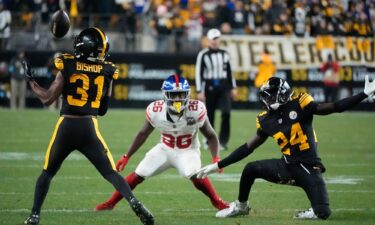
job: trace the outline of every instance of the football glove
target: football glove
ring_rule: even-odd
[[[212,163],[216,163],[220,161],[220,157],[219,156],[215,156],[214,158],[213,156]],[[218,173],[222,173],[224,170],[224,168],[222,168],[218,170]]]
[[[22,65],[25,72],[26,79],[29,81],[31,81],[35,80],[34,72],[31,68],[30,64],[25,60],[23,62],[22,60]]]
[[[117,161],[116,166],[116,170],[119,172],[123,170],[124,170],[124,169],[128,162],[129,158],[126,154],[124,155]]]
[[[209,174],[219,171],[218,163],[213,163],[215,164],[211,164],[204,167],[199,170],[196,175],[197,178],[200,179],[206,178]]]
[[[365,77],[365,83],[364,92],[367,96],[372,97],[374,95],[375,89],[375,79],[371,82],[369,81],[369,77],[367,74]]]

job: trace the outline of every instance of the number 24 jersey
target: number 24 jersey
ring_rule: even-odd
[[[296,163],[321,164],[321,160],[318,155],[317,146],[318,141],[314,130],[312,126],[313,116],[312,109],[316,103],[315,103],[313,97],[306,93],[292,96],[290,101],[275,111],[265,111],[259,114],[256,121],[257,131],[259,135],[263,135],[273,137],[281,149],[283,156],[288,163]]]

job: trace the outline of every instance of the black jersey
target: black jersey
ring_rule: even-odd
[[[64,78],[64,86],[62,94],[63,98],[62,108],[60,114],[79,115],[91,115],[96,116],[102,99],[107,93],[111,80],[118,78],[118,71],[115,65],[109,62],[100,62],[94,63],[94,62],[78,60],[75,56],[68,54],[64,54],[54,59],[54,66],[61,72]]]
[[[318,141],[314,130],[312,126],[313,114],[311,110],[315,103],[313,98],[309,94],[303,93],[298,95],[293,95],[290,101],[275,111],[267,111],[260,113],[257,117],[256,125],[258,130],[258,134],[273,137],[280,147],[284,157],[287,163],[297,163],[301,162],[311,164],[321,164],[321,160],[318,155],[317,146]]]

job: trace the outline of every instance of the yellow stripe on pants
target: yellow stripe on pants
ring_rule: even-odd
[[[56,135],[60,125],[62,122],[64,118],[65,117],[61,117],[59,118],[54,131],[48,147],[45,155],[45,161],[43,169],[46,170],[48,166],[50,154],[51,149],[56,137]]]
[[[100,133],[98,127],[98,122],[96,118],[92,118],[92,121],[93,119],[96,134],[100,141],[102,143],[106,150],[106,154],[108,158],[109,159],[112,166],[113,170],[116,170],[115,164],[113,160],[113,158],[111,152],[110,152],[108,147]]]

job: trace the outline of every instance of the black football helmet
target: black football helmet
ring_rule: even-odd
[[[279,106],[284,104],[288,102],[292,94],[291,89],[288,83],[284,80],[280,78],[275,77],[271,77],[260,87],[259,96],[260,100],[264,103],[268,110],[276,110],[280,107]]]
[[[108,54],[109,44],[107,36],[99,28],[94,27],[88,28],[83,30],[75,39],[74,46],[75,52],[75,56],[79,59],[85,59],[96,62],[97,61],[104,61]]]

